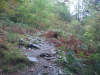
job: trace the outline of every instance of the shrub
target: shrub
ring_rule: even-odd
[[[5,58],[4,62],[7,63],[5,62],[12,64],[17,65],[15,64],[23,63],[27,64],[28,59],[24,57],[26,56],[22,55],[20,50],[16,49],[14,52],[14,50],[10,51],[6,54],[4,60]]]
[[[15,33],[11,32],[9,32],[8,35],[8,42],[13,43],[15,43],[17,38]]]
[[[8,50],[8,49],[7,45],[2,43],[2,45],[0,42],[0,49],[7,50]]]
[[[88,58],[88,62],[86,62],[87,68],[86,66],[85,75],[99,75],[100,73],[100,57],[99,59],[100,55],[100,54],[96,53],[97,54],[93,54]]]
[[[3,50],[0,50],[0,58],[4,57],[5,54]]]
[[[66,54],[66,55],[61,54],[61,51],[60,53],[60,54],[59,54],[61,58],[60,57],[60,61],[59,58],[57,61],[61,64],[62,64],[63,67],[66,73],[67,74],[71,75],[69,74],[78,75],[79,75],[83,73],[85,71],[83,70],[85,65],[83,63],[84,59],[80,58],[78,58],[75,56],[75,52],[73,51],[68,50]]]
[[[3,71],[4,72],[8,72],[8,66],[6,65],[2,65],[2,67],[1,67]]]

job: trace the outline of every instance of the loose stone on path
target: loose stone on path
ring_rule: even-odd
[[[48,42],[49,41],[45,41],[44,39],[41,38],[43,37],[36,37],[28,36],[26,37],[30,40],[29,43],[30,43],[39,48],[40,49],[37,49],[29,47],[30,48],[22,47],[23,54],[24,53],[31,62],[35,62],[34,66],[29,67],[29,68],[33,68],[31,72],[27,72],[29,73],[26,75],[63,75],[62,69],[60,69],[57,65],[56,66],[54,62],[55,62],[57,58],[56,55],[56,50],[55,52],[56,49],[53,44]]]

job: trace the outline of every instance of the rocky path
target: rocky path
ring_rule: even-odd
[[[35,63],[33,66],[27,67],[27,68],[26,72],[23,72],[22,75],[67,75],[65,74],[64,74],[61,68],[57,66],[57,64],[55,62],[57,58],[57,55],[55,49],[56,51],[56,49],[53,44],[47,41],[43,40],[43,38],[39,37],[35,37],[34,39],[31,35],[29,38],[28,36],[28,40],[31,40],[29,42],[29,46],[27,47],[22,47],[22,50],[25,55],[26,55],[29,60]]]

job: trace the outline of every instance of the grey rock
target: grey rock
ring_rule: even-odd
[[[44,53],[40,54],[40,57],[44,58],[45,57],[52,57],[52,55],[47,53]]]
[[[34,62],[38,62],[38,59],[34,57],[26,57],[30,60],[28,61]]]
[[[40,49],[38,45],[34,44],[29,44],[25,47],[28,48],[34,49],[32,48],[36,49]]]

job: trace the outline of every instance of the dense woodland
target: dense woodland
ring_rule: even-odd
[[[66,74],[60,74],[63,75],[100,75],[100,48],[100,0],[75,0],[78,1],[74,11],[73,12],[73,13],[70,12],[71,8],[70,9],[69,4],[70,0],[66,0],[62,1],[58,0],[0,0],[0,72],[9,73],[3,75],[7,75],[12,72],[22,71],[23,72],[27,65],[31,65],[35,63],[29,61],[26,56],[22,53],[22,49],[18,47],[19,43],[19,39],[27,37],[24,35],[28,35],[35,36],[39,34],[40,34],[39,38],[40,37],[42,36],[45,40],[49,40],[50,42],[54,44],[55,48],[57,49],[56,52],[60,57],[61,58],[57,58],[55,63],[56,63],[61,66]],[[23,44],[26,46],[27,43]],[[46,75],[50,75],[48,74],[43,74]]]

